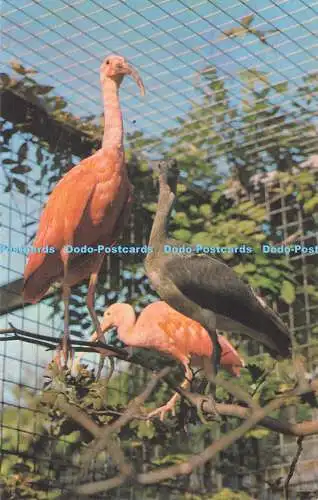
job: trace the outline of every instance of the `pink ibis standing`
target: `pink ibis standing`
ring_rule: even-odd
[[[68,354],[69,330],[69,303],[71,287],[89,277],[89,284],[87,296],[87,306],[96,331],[101,332],[100,326],[94,307],[95,289],[100,269],[105,255],[103,251],[87,254],[69,253],[67,248],[87,245],[97,250],[98,245],[104,246],[112,244],[121,234],[129,217],[133,189],[128,177],[125,162],[123,140],[123,121],[119,98],[119,89],[125,75],[131,75],[144,95],[144,85],[137,71],[122,56],[112,55],[105,59],[100,68],[100,80],[103,93],[104,111],[104,133],[101,149],[88,158],[83,160],[63,177],[54,188],[41,215],[39,226],[33,245],[35,247],[55,247],[55,253],[49,254],[38,252],[29,255],[24,274],[24,299],[28,302],[36,303],[42,298],[50,286],[60,280],[63,286],[63,297],[65,310],[64,321],[63,351],[66,359]]]
[[[188,386],[192,378],[192,373],[190,365],[202,368],[207,375],[210,371],[213,346],[211,339],[207,331],[197,322],[181,314],[162,301],[157,301],[147,306],[141,313],[137,319],[133,307],[125,303],[115,303],[105,310],[101,326],[102,334],[111,327],[116,327],[119,339],[124,342],[127,346],[153,349],[169,355],[183,364],[186,377],[182,385],[183,389]],[[221,348],[221,366],[233,375],[238,376],[244,363],[235,349],[225,337],[219,334],[218,338]],[[162,420],[167,411],[173,411],[179,396],[177,392],[168,403],[149,414],[149,418],[159,414]],[[101,338],[96,331],[89,340],[93,341]],[[79,355],[77,362],[81,359]],[[115,355],[111,353],[109,356]]]

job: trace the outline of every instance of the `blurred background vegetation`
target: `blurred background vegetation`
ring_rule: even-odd
[[[208,246],[252,246],[256,251],[245,255],[223,254],[222,258],[267,301],[277,309],[292,329],[295,349],[305,357],[308,373],[317,367],[318,299],[318,254],[289,256],[264,254],[259,250],[262,243],[276,245],[290,238],[292,242],[307,246],[317,244],[317,169],[301,167],[312,151],[306,148],[317,134],[316,116],[318,105],[318,73],[305,77],[285,108],[284,94],[291,92],[287,83],[272,84],[268,75],[253,69],[240,72],[239,77],[244,84],[239,101],[233,102],[216,68],[207,66],[200,76],[205,83],[201,88],[201,99],[192,106],[187,117],[180,118],[178,127],[168,130],[163,137],[146,138],[139,130],[127,136],[126,156],[130,179],[135,187],[135,204],[131,223],[121,241],[138,244],[147,243],[152,217],[156,207],[157,189],[148,161],[165,153],[179,161],[181,172],[177,203],[171,224],[171,232],[176,239]],[[2,146],[2,166],[6,181],[5,192],[17,191],[31,199],[43,200],[43,187],[47,195],[61,176],[82,158],[86,157],[99,147],[101,135],[101,118],[94,116],[81,119],[69,112],[66,100],[56,94],[53,87],[37,83],[37,73],[15,61],[10,74],[1,74],[2,100],[4,107],[1,120]],[[59,498],[62,490],[76,477],[78,452],[92,437],[53,406],[41,404],[41,394],[19,387],[15,396],[20,402],[20,409],[14,406],[3,409],[2,452],[2,499],[27,498],[33,499]],[[216,462],[208,464],[188,477],[181,477],[153,487],[141,488],[128,486],[106,494],[102,498],[240,500],[257,499],[266,486],[273,495],[280,491],[279,479],[285,473],[289,458],[272,451],[281,438],[265,429],[255,429],[219,456]],[[236,418],[223,418],[221,424],[214,422],[202,423],[194,411],[182,401],[179,413],[163,422],[156,420],[149,425],[138,419],[122,430],[119,436],[125,451],[139,470],[180,462],[238,424]],[[121,369],[115,373],[108,387],[96,381],[91,371],[83,369],[77,377],[60,381],[59,390],[89,414],[98,424],[113,421],[126,406],[131,397],[141,391],[149,375],[143,368],[121,363]],[[118,301],[128,301],[139,311],[156,297],[145,276],[141,259],[136,256],[106,258],[99,282],[97,308],[101,315],[105,306]],[[295,381],[288,361],[278,363],[270,358],[258,344],[225,332],[248,362],[238,383],[264,404]],[[72,335],[88,338],[91,328],[84,301],[87,283],[73,288],[71,308]],[[293,400],[276,415],[292,421],[310,419],[316,406]],[[111,477],[115,470],[113,462],[104,455],[99,458],[94,478]],[[45,299],[54,316],[63,316],[59,290]],[[169,398],[170,391],[163,383],[147,405],[150,409]],[[37,217],[24,224],[29,238],[35,233]],[[228,402],[234,400],[220,390],[218,396]],[[52,391],[51,383],[44,391]]]

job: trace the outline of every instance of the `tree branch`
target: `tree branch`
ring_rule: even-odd
[[[149,357],[150,350],[143,348],[137,348],[133,350],[133,354],[131,356],[126,349],[113,346],[100,341],[93,342],[80,340],[72,338],[71,340],[73,351],[79,351],[103,354],[104,350],[113,352],[113,357],[142,367],[153,372],[154,370],[158,371],[167,366],[174,367],[178,367],[178,371],[183,377],[184,371],[182,364],[169,356],[158,352],[152,351]],[[46,347],[49,350],[55,350],[60,343],[61,338],[32,333],[24,330],[19,329],[10,324],[10,328],[0,329],[0,341],[11,341],[16,340]],[[174,383],[168,378],[166,382],[174,391]],[[2,338],[1,335],[11,335]]]
[[[230,394],[234,396],[239,400],[243,401],[252,409],[259,409],[260,407],[258,404],[247,391],[246,391],[240,387],[229,381],[224,379],[218,375],[216,376],[215,382],[216,386],[220,386],[224,389]]]
[[[95,495],[101,492],[105,492],[117,487],[121,486],[127,479],[127,475],[119,475],[107,480],[87,483],[79,486],[75,489],[75,493],[81,495]]]
[[[266,417],[257,424],[269,430],[288,436],[308,436],[318,434],[318,420],[295,423],[283,422],[277,419],[270,417]],[[221,403],[214,403],[219,415],[227,417],[235,417],[244,420],[250,415],[250,409],[241,405]],[[214,414],[213,409],[214,407],[212,402],[209,397],[186,391],[182,391],[182,396],[195,406],[200,407],[203,412],[207,414]],[[112,415],[121,416],[124,413],[110,409],[99,412],[95,412]],[[133,419],[145,421],[149,420],[149,416],[137,413],[133,415]]]
[[[78,486],[74,491],[80,495],[91,495],[101,491],[106,491],[121,485],[130,477],[140,484],[151,484],[163,481],[180,475],[189,474],[195,469],[213,458],[216,454],[229,446],[256,425],[261,425],[273,431],[288,435],[300,436],[301,440],[305,436],[318,433],[318,421],[311,421],[294,424],[277,420],[267,415],[282,406],[288,398],[297,396],[310,391],[318,391],[318,380],[314,380],[309,384],[304,379],[296,389],[278,397],[263,408],[259,407],[248,393],[230,382],[217,378],[216,383],[235,396],[246,403],[248,407],[230,404],[217,403],[216,408],[221,415],[237,417],[245,421],[229,434],[214,442],[201,453],[190,458],[187,462],[135,475],[131,465],[126,463],[124,454],[117,442],[112,435],[119,432],[121,428],[135,418],[148,418],[141,415],[139,410],[154,389],[159,380],[168,375],[171,370],[171,361],[170,366],[166,366],[158,373],[153,375],[145,390],[138,396],[130,402],[126,411],[111,425],[106,427],[100,427],[81,410],[67,401],[65,396],[55,397],[55,403],[71,418],[91,433],[95,439],[93,447],[82,455],[87,462],[101,451],[111,446],[111,455],[120,472],[118,476],[107,480]],[[207,413],[215,414],[215,405],[211,398],[180,389],[168,377],[166,381],[172,389],[176,390],[191,403]],[[10,333],[15,336],[5,340],[17,339],[34,343],[41,342],[52,350],[61,339],[32,334],[12,327],[8,330],[0,330],[0,334]],[[118,353],[114,352],[114,356],[127,360],[148,369],[154,369],[153,360],[144,361],[140,352],[127,359],[128,355],[124,349],[118,349]],[[74,345],[81,350],[86,349],[92,351],[107,349],[111,350],[112,346],[100,342],[99,344],[75,340]],[[298,441],[298,451],[291,465],[285,484],[285,490],[288,496],[288,485],[294,471],[301,452],[301,441]],[[43,393],[43,400],[52,402],[52,394]]]
[[[270,413],[283,405],[285,398],[281,397],[274,400],[264,407],[253,411],[253,412],[247,420],[237,428],[216,441],[215,441],[202,452],[192,457],[187,461],[183,463],[140,474],[137,475],[137,481],[141,484],[152,484],[181,475],[190,474],[194,469],[203,465],[214,457],[219,452],[224,450],[241,437],[248,431],[254,427],[261,420]]]
[[[273,411],[277,410],[284,404],[286,400],[292,396],[296,396],[301,394],[303,391],[297,388],[287,394],[278,397],[269,403],[263,408],[254,409],[252,414],[237,428],[230,433],[215,441],[202,452],[193,456],[186,462],[179,464],[162,468],[145,473],[138,474],[135,479],[140,484],[144,485],[157,483],[165,480],[174,478],[180,475],[190,474],[194,469],[203,465],[214,457],[218,452],[222,451],[232,444],[241,437],[248,431],[265,419]],[[313,390],[317,390],[318,381],[314,381],[311,385]],[[90,483],[90,494],[94,494],[95,492],[93,483]],[[98,491],[101,491],[103,485],[101,481],[98,484]],[[110,488],[109,483],[107,483],[108,490]],[[250,409],[245,410],[250,411]]]
[[[284,498],[285,500],[289,500],[289,483],[291,479],[293,476],[296,466],[301,454],[303,449],[302,445],[304,437],[302,436],[297,439],[297,446],[298,446],[296,454],[291,464],[286,480],[284,484]]]
[[[0,329],[0,335],[6,335],[11,334],[11,337],[0,338],[0,341],[18,340],[35,344],[44,346],[50,350],[54,350],[60,344],[61,338],[32,333],[17,328],[10,323],[10,328],[4,329]],[[94,352],[103,353],[103,350],[113,351],[115,357],[126,361],[129,356],[128,352],[124,349],[119,348],[112,346],[100,341],[90,342],[77,339],[72,339],[72,346],[74,351],[81,350],[87,352]]]
[[[68,403],[65,395],[60,393],[56,394],[52,393],[44,393],[42,400],[46,403],[55,404],[61,410],[76,422],[92,434],[96,438],[98,439],[102,433],[102,427],[98,426],[87,414],[74,405]],[[132,473],[132,469],[131,464],[127,463],[123,452],[118,444],[112,439],[112,457],[122,474],[122,475],[127,476]]]
[[[237,428],[230,433],[215,441],[202,452],[193,456],[187,461],[181,464],[161,468],[158,470],[152,470],[149,472],[138,474],[134,479],[140,484],[145,485],[157,483],[165,480],[174,478],[180,475],[189,475],[194,469],[203,465],[214,457],[219,452],[224,450],[242,436],[249,430],[270,413],[283,405],[286,398],[280,397],[271,402],[263,408],[255,409],[247,420]],[[81,486],[76,489],[77,493],[87,494],[87,490],[92,495],[98,492],[104,491],[103,487],[110,489],[116,487],[110,480],[95,483],[90,483]],[[116,479],[120,480],[120,476]]]
[[[166,367],[156,374],[153,372],[151,379],[148,383],[144,391],[138,396],[133,399],[129,404],[126,411],[112,424],[103,429],[101,433],[99,434],[98,439],[82,456],[82,463],[86,464],[90,461],[100,452],[107,447],[108,442],[112,433],[116,432],[118,433],[122,427],[135,418],[135,414],[144,403],[149,396],[150,396],[160,379],[164,378],[170,372],[171,368],[170,367]]]
[[[54,393],[53,391],[49,393],[44,392],[42,398],[42,402],[56,405],[61,410],[65,413],[82,427],[92,434],[94,437],[98,437],[101,429],[87,414],[74,405],[68,403],[65,395],[61,393]]]
[[[143,392],[131,401],[126,411],[111,425],[105,429],[98,426],[87,416],[82,411],[65,401],[65,396],[58,398],[57,405],[72,418],[88,430],[99,441],[84,455],[84,459],[89,460],[102,450],[111,446],[112,456],[118,466],[120,472],[118,476],[104,481],[92,482],[77,486],[73,491],[79,495],[92,495],[118,487],[126,481],[129,477],[142,485],[157,483],[181,475],[190,474],[194,469],[203,465],[210,460],[219,452],[224,450],[256,425],[262,425],[272,430],[286,434],[301,435],[301,441],[303,436],[318,432],[318,422],[305,422],[298,424],[283,423],[268,416],[273,411],[281,407],[288,398],[297,396],[309,390],[318,390],[318,381],[314,380],[305,388],[297,388],[283,395],[278,397],[263,408],[247,408],[237,405],[217,404],[218,411],[224,415],[235,416],[245,419],[243,423],[229,434],[214,442],[201,453],[191,457],[187,462],[135,475],[130,464],[126,464],[124,455],[117,442],[112,438],[112,434],[119,432],[121,428],[134,418],[138,418],[138,411],[152,392],[159,380],[170,372],[171,368],[166,367],[157,374],[153,374],[151,379]],[[211,399],[203,396],[179,389],[180,394],[187,398],[195,406],[201,405],[203,411],[214,413],[214,405]],[[299,445],[298,453],[292,463],[285,485],[285,491],[294,472],[301,450]]]
[[[280,420],[270,417],[265,417],[257,424],[272,431],[286,435],[301,436],[306,436],[318,434],[318,421],[308,421],[297,423],[281,422]],[[250,409],[239,405],[220,403],[216,403],[215,405],[219,414],[223,416],[236,417],[242,419],[246,419],[250,414]],[[214,403],[208,398],[194,393],[190,393],[187,391],[182,391],[184,397],[196,406],[199,406],[206,414],[214,414]]]

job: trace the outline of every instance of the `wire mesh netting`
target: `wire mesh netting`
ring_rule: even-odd
[[[3,8],[3,43],[6,64],[10,58],[17,58],[24,64],[39,71],[39,81],[54,85],[56,92],[66,98],[72,112],[80,117],[100,114],[100,92],[97,75],[99,66],[105,55],[111,52],[122,53],[142,71],[149,96],[144,102],[137,99],[130,83],[125,84],[122,100],[126,116],[126,131],[134,131],[132,121],[150,135],[162,134],[167,128],[173,126],[178,117],[184,117],[198,97],[198,90],[205,84],[198,80],[198,74],[212,66],[216,66],[222,78],[227,84],[229,98],[236,102],[241,91],[249,86],[237,78],[238,71],[253,70],[266,73],[272,85],[288,81],[289,91],[284,97],[284,107],[289,111],[296,91],[304,76],[315,72],[315,62],[317,55],[317,42],[314,28],[318,5],[314,2],[252,2],[247,6],[245,2],[156,2],[141,2],[133,6],[123,2],[109,3],[106,7],[103,2],[85,1],[71,4],[56,2],[52,8],[49,3],[29,2],[24,5],[6,2]],[[246,13],[253,17],[248,36],[241,39],[239,34],[234,38],[226,35]],[[315,137],[307,146],[315,148]],[[260,41],[261,33],[265,39]],[[282,99],[278,93],[277,100]]]
[[[44,202],[61,176],[99,147],[102,122],[102,106],[98,67],[109,53],[121,54],[139,70],[146,88],[146,98],[138,97],[133,81],[125,80],[120,91],[125,131],[125,143],[130,176],[137,193],[136,208],[122,240],[134,244],[147,245],[156,190],[145,163],[166,154],[180,160],[183,184],[194,198],[181,200],[181,214],[191,209],[189,204],[206,205],[220,184],[227,178],[226,197],[235,204],[249,201],[261,205],[265,211],[256,222],[266,236],[275,235],[276,243],[294,238],[301,247],[315,247],[318,243],[316,203],[308,204],[314,196],[316,177],[300,178],[300,187],[286,188],[286,174],[301,176],[303,162],[314,157],[309,174],[315,176],[318,148],[317,134],[318,56],[317,29],[318,2],[306,0],[200,1],[193,0],[127,1],[78,0],[71,3],[58,0],[2,1],[1,112],[3,141],[1,179],[1,243],[15,249],[1,253],[0,326],[6,329],[11,322],[18,328],[39,334],[58,337],[63,329],[60,295],[51,289],[42,303],[24,306],[21,294],[25,254],[16,248],[31,244]],[[17,456],[26,461],[39,454],[50,472],[43,488],[47,493],[53,483],[63,487],[70,479],[75,463],[56,465],[58,455],[56,442],[45,449],[40,410],[30,400],[32,393],[43,386],[43,375],[52,355],[41,347],[21,342],[1,342],[1,438],[3,458],[13,460],[4,462],[3,474],[8,473]],[[289,257],[295,283],[293,299],[281,300],[274,285],[251,283],[271,300],[293,332],[308,361],[307,370],[314,371],[318,354],[310,347],[317,333],[318,318],[317,291],[317,253],[299,252]],[[258,485],[250,479],[260,471],[264,498],[275,498],[275,479],[285,471],[296,445],[281,437],[275,443],[280,462],[273,465],[259,442],[253,451],[258,457],[258,467],[236,456],[236,469],[226,475],[218,461],[218,469],[201,471],[185,485],[161,486],[158,494],[179,498],[189,490],[198,495],[226,486],[246,489],[259,496]],[[142,256],[123,259],[114,255],[105,259],[97,306],[100,314],[108,303],[127,300],[139,310],[155,298],[142,269]],[[313,437],[292,482],[306,499],[311,491],[317,491],[318,464],[312,449],[316,445]],[[92,330],[85,306],[85,285],[74,290],[71,308],[71,328],[74,335],[86,335]],[[135,395],[146,381],[143,372],[136,370],[137,386],[127,375],[127,366],[122,362],[117,369],[124,376],[114,382],[113,391],[123,405],[127,403],[127,394]],[[145,446],[130,452],[136,462],[145,460],[150,451]],[[118,498],[142,498],[141,493],[123,490],[116,493]],[[178,217],[184,236],[192,232],[192,220],[182,223],[184,215]],[[242,345],[250,355],[258,354],[259,348],[244,341]],[[205,218],[199,227],[201,232],[209,230]],[[111,469],[99,471],[101,477]],[[37,436],[36,446],[30,445]],[[43,471],[38,463],[36,472]]]

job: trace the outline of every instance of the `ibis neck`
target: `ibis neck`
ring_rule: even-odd
[[[128,306],[127,309],[123,318],[120,324],[115,326],[117,326],[118,336],[121,341],[122,341],[127,345],[133,345],[133,329],[136,322],[136,315],[134,310],[131,306],[128,310]]]
[[[103,137],[102,148],[114,147],[119,149],[123,149],[123,122],[119,99],[119,86],[112,79],[107,79],[103,84],[104,123],[104,133]]]
[[[159,196],[158,201],[157,208],[153,223],[149,242],[149,246],[155,249],[163,244],[168,237],[168,226],[169,220],[173,207],[175,199],[175,196],[168,185],[160,182]]]

